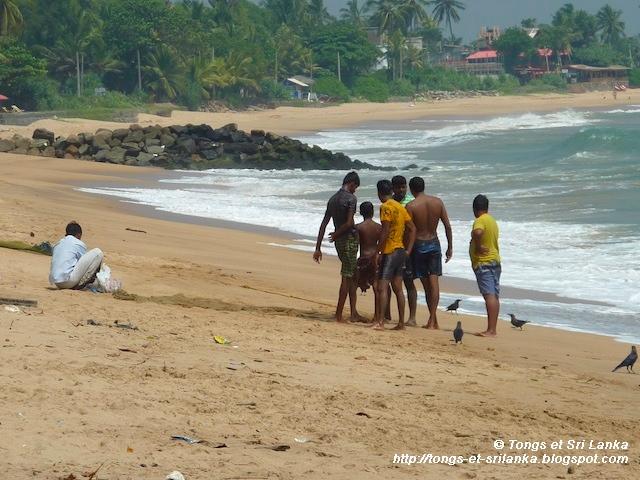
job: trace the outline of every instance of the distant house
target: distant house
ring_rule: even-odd
[[[501,31],[500,27],[496,26],[490,27],[482,26],[479,33],[478,37],[477,42],[478,47],[482,50],[492,48],[493,42],[500,38],[502,32]]]
[[[597,67],[579,64],[567,66],[565,70],[570,82],[574,86],[573,90],[579,91],[590,90],[608,90],[618,86],[628,87],[629,83],[629,72],[630,68],[624,66],[616,65],[605,67]]]
[[[504,69],[503,65],[500,61],[497,50],[487,49],[474,52],[467,56],[465,64],[459,69],[473,75],[499,75],[504,73]]]
[[[315,95],[311,92],[313,84],[315,83],[313,79],[302,75],[297,75],[286,79],[283,83],[285,87],[289,90],[293,99],[306,100],[312,101]]]

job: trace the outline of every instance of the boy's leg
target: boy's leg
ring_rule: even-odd
[[[439,304],[440,293],[439,288],[439,280],[438,276],[432,274],[427,277],[425,287],[427,291],[427,303],[429,311],[429,319],[426,328],[435,329],[439,329],[437,318],[437,308]]]
[[[341,283],[339,291],[339,296],[335,316],[336,321],[342,323],[346,323],[343,319],[343,311],[347,296],[349,292],[350,279],[346,277],[342,276],[341,279]]]
[[[384,329],[384,313],[386,310],[389,303],[389,280],[383,279],[378,279],[377,284],[378,293],[376,298],[378,307],[377,310],[377,316],[375,321],[374,328],[379,329]]]
[[[405,308],[405,298],[403,289],[403,285],[402,276],[397,276],[393,278],[391,284],[392,288],[396,296],[399,316],[399,320],[397,325],[393,330],[401,330],[405,328],[404,324]]]
[[[497,332],[497,322],[499,314],[500,305],[498,296],[490,294],[483,295],[485,300],[488,322],[488,326],[486,331],[481,333],[485,336],[496,336]]]
[[[415,285],[414,280],[412,277],[412,273],[409,273],[409,275],[404,275],[403,282],[407,292],[407,300],[409,308],[409,317],[406,325],[416,326],[417,299],[418,294]]]

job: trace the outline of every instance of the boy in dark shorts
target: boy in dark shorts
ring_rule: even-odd
[[[415,237],[415,227],[406,209],[399,203],[392,198],[392,183],[387,180],[380,180],[377,185],[378,196],[382,204],[380,210],[380,217],[382,225],[382,230],[377,253],[378,273],[377,292],[378,290],[375,329],[384,330],[384,313],[390,298],[388,291],[389,284],[396,295],[399,315],[399,321],[394,330],[404,330],[405,299],[403,289],[403,273],[407,256],[407,252],[411,252]],[[408,233],[406,246],[404,242],[406,229]]]
[[[360,247],[360,256],[357,262],[357,285],[364,293],[373,285],[375,307],[377,313],[377,293],[376,286],[377,280],[376,259],[378,248],[378,244],[382,230],[382,226],[373,220],[374,208],[372,202],[363,202],[360,206],[360,213],[363,217],[364,221],[356,225]],[[374,321],[376,316],[374,313]]]
[[[355,172],[350,172],[345,176],[341,189],[331,197],[327,204],[327,208],[319,230],[315,251],[312,258],[319,264],[322,259],[321,245],[329,221],[333,220],[335,231],[329,234],[330,241],[334,243],[341,263],[341,282],[338,301],[335,316],[336,322],[347,323],[342,316],[347,294],[350,300],[351,318],[356,321],[359,317],[356,307],[357,296],[356,292],[357,286],[355,279],[357,254],[359,245],[354,223],[357,200],[354,194],[360,183],[359,175]]]
[[[429,318],[424,328],[431,329],[438,329],[437,312],[440,297],[439,278],[442,274],[442,251],[437,232],[439,222],[443,223],[447,240],[446,262],[449,262],[453,255],[452,249],[453,243],[451,226],[446,209],[443,202],[440,198],[424,194],[425,186],[424,180],[419,177],[415,177],[410,180],[409,186],[415,199],[407,205],[407,209],[413,220],[417,230],[412,256],[413,276],[421,281],[425,291],[429,314]]]
[[[414,280],[412,258],[408,254],[403,277],[403,281],[407,294],[407,298],[409,309],[409,317],[406,324],[409,326],[416,326],[417,298],[417,290],[415,286]],[[409,203],[414,200],[414,196],[408,190],[406,177],[398,175],[391,179],[393,191],[393,199],[406,208]]]

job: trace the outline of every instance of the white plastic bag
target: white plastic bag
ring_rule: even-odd
[[[114,293],[122,288],[122,282],[118,280],[111,277],[111,270],[109,266],[103,263],[100,270],[96,275],[96,280],[97,286],[99,291],[105,293]]]

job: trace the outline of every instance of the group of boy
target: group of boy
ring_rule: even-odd
[[[322,258],[321,247],[329,221],[333,219],[334,231],[328,235],[334,245],[341,263],[341,284],[335,317],[338,322],[348,322],[343,317],[344,304],[349,295],[352,321],[369,321],[356,312],[357,287],[364,291],[373,286],[375,301],[373,328],[383,331],[385,319],[390,319],[391,290],[396,297],[398,312],[398,323],[393,330],[405,329],[405,298],[403,284],[407,292],[409,307],[409,318],[406,325],[416,326],[417,294],[414,281],[419,278],[424,288],[429,314],[425,329],[438,329],[437,310],[440,295],[439,278],[442,274],[442,248],[436,231],[442,221],[447,239],[447,248],[443,255],[448,263],[453,255],[452,229],[444,203],[439,197],[425,194],[425,181],[420,177],[411,178],[408,185],[405,177],[399,176],[377,182],[377,191],[380,202],[380,223],[373,221],[374,207],[371,202],[362,202],[359,210],[364,220],[356,225],[354,219],[357,203],[355,192],[361,183],[357,172],[351,172],[345,176],[341,189],[330,198],[318,235],[313,259],[318,263]],[[500,266],[497,223],[488,213],[488,201],[484,195],[478,195],[473,204],[475,217],[469,252],[480,290],[485,299],[488,316],[488,327],[482,336],[495,336],[499,304],[499,288]]]

